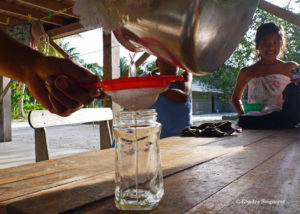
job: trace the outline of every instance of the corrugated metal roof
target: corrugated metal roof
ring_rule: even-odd
[[[222,90],[214,88],[214,87],[210,85],[200,81],[193,81],[192,86],[192,91],[194,92],[211,93],[223,94],[224,92]]]

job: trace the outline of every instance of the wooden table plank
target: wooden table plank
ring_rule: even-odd
[[[69,209],[113,195],[114,185],[114,181],[113,164],[114,154],[113,150],[105,150],[87,154],[83,154],[65,158],[47,161],[6,170],[0,170],[0,206],[10,209],[17,209],[24,212],[29,210],[41,211],[46,214],[44,207],[47,207],[48,213],[60,212]],[[178,137],[161,140],[161,144],[162,162],[165,176],[218,157],[234,151],[240,150],[243,146],[250,145],[263,139],[267,139],[272,135],[276,135],[276,132],[268,131],[249,131],[237,136],[233,136],[226,138],[182,138]],[[286,139],[287,133],[281,133],[282,138]],[[37,206],[42,200],[43,202],[42,206]],[[107,184],[103,188],[103,183]]]
[[[57,213],[70,209],[77,207],[79,205],[83,205],[94,201],[100,198],[104,198],[108,195],[110,195],[114,192],[115,184],[113,179],[114,177],[114,172],[112,172],[103,174],[66,185],[50,189],[44,192],[38,192],[31,194],[31,197],[28,197],[23,200],[13,200],[2,207],[0,204],[0,213],[35,213],[40,214],[53,213]]]
[[[1,178],[0,183],[0,202],[20,197],[26,195],[56,187],[66,184],[74,182],[97,175],[100,171],[102,173],[112,172],[114,167],[113,164],[114,160],[113,151],[107,151],[103,150],[99,156],[99,152],[94,152],[87,154],[64,158],[60,159],[59,161],[51,160],[47,163],[46,161],[36,164],[31,164],[25,167],[26,169],[21,172],[15,167],[15,174],[12,170],[3,170],[0,175]],[[103,157],[107,161],[101,161]],[[10,173],[4,173],[7,171]],[[2,178],[2,174],[5,178]]]
[[[249,145],[256,142],[273,135],[277,133],[273,131],[254,130],[250,131],[248,130],[242,134],[230,136],[222,138],[200,138],[192,137],[188,138],[184,137],[174,137],[168,138],[160,144],[161,150],[162,160],[162,164],[164,176],[169,175],[204,162],[218,157],[239,149],[244,146]],[[281,133],[284,135],[286,133]]]
[[[105,173],[110,172],[114,170],[114,150],[104,150],[90,153],[87,153],[64,158],[46,161],[35,164],[27,164],[27,165],[0,170],[0,193],[2,187],[3,190],[11,189],[0,194],[0,202],[20,196],[66,184]],[[268,132],[255,135],[246,133],[242,136],[236,136],[225,138],[185,138],[175,137],[162,140],[161,143],[162,163],[164,171],[164,175],[168,175],[177,171],[225,154],[230,151],[232,146],[241,145],[250,143],[269,135]],[[226,148],[221,147],[222,144],[227,144]],[[203,146],[201,145],[211,143],[209,146]],[[41,184],[32,186],[32,183]],[[213,147],[213,142],[215,146]]]
[[[295,142],[296,138],[284,136],[271,136],[255,143],[213,160],[188,169],[164,179],[165,191],[165,195],[159,206],[154,210],[148,213],[183,213],[205,200],[232,183],[274,156],[294,142]],[[120,213],[116,208],[115,209],[113,196],[111,198],[104,201],[97,202],[79,209],[73,210],[72,213],[82,214],[83,213]]]
[[[79,168],[84,170],[86,166],[82,163],[87,162],[90,164],[98,165],[97,160],[93,161],[96,157],[101,159],[100,165],[103,161],[111,163],[106,160],[113,156],[111,150],[102,150],[104,151],[99,151],[81,154],[58,159],[48,160],[50,161],[31,164],[27,164],[20,166],[3,169],[0,170],[0,184],[10,182],[26,179],[33,177],[56,173],[59,171],[64,172],[69,169],[68,167],[75,168],[73,167]],[[205,145],[211,143],[218,145],[228,144],[229,145],[239,142],[243,141],[242,145],[246,145],[271,135],[270,131],[246,131],[241,135],[224,138],[183,138],[177,137],[169,138],[161,140],[161,151],[165,156],[170,155],[188,147],[192,149],[200,145]],[[99,157],[99,152],[101,153],[101,157]],[[80,165],[78,160],[80,159]]]
[[[279,153],[272,157],[261,165],[226,187],[189,211],[187,214],[198,214],[207,211],[214,213],[262,213],[266,214],[271,213],[300,213],[300,171],[299,167],[300,163],[300,141],[298,141],[289,146]]]
[[[87,167],[84,163],[90,164],[94,164],[90,166],[101,164],[107,162],[111,165],[111,160],[114,159],[113,152],[110,150],[102,150],[104,151],[99,151],[81,154],[67,157],[59,159],[55,159],[44,162],[29,164],[24,165],[0,170],[0,184],[5,183],[12,182],[39,176],[44,176],[55,173],[60,172],[64,172],[75,167],[79,169],[83,170]],[[245,142],[240,144],[241,146],[249,144],[268,136],[270,136],[272,133],[265,131],[258,132],[258,131],[251,132],[247,131],[241,135],[224,138],[183,138],[177,137],[169,138],[161,140],[160,146],[161,148],[161,153],[165,156],[171,155],[177,152],[190,148],[192,150],[196,147],[207,144],[212,143],[216,145],[222,145],[226,144],[228,146],[241,142]],[[110,171],[107,169],[103,172]],[[99,153],[101,153],[101,157],[99,157]]]
[[[109,166],[106,165],[112,162],[114,158],[112,155],[113,152],[109,150],[101,150],[101,155],[99,155],[99,151],[92,152],[70,156],[58,159],[53,159],[51,160],[14,167],[3,169],[0,170],[0,185],[6,183],[13,182],[17,182],[23,180],[41,176],[48,176],[48,175],[60,172],[66,172],[69,170],[76,169],[85,170],[87,165],[92,166],[90,167],[97,166],[103,167],[104,172],[109,170]],[[103,159],[108,160],[103,162]]]

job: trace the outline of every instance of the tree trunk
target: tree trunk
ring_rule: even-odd
[[[24,118],[25,116],[23,107],[24,97],[25,90],[26,86],[23,82],[21,85],[21,91],[23,95],[21,97],[19,101],[19,112],[20,116]]]
[[[267,12],[278,17],[287,21],[292,24],[296,25],[296,26],[300,27],[300,16],[294,13],[282,8],[272,4],[264,0],[260,0],[258,7],[259,8],[266,11]]]

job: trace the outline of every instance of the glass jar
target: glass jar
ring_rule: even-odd
[[[158,142],[161,130],[161,124],[156,122],[157,114],[155,110],[151,109],[152,110],[128,111],[119,112],[117,116],[117,120],[114,126],[114,134],[116,142],[115,154],[115,203],[117,208],[123,210],[152,210],[158,205],[164,193],[163,184],[163,178],[160,159],[160,150]]]

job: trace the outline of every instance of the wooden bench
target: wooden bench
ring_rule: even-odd
[[[86,108],[78,111],[67,117],[62,117],[51,113],[47,110],[35,110],[30,112],[28,118],[29,123],[32,128],[34,128],[35,138],[35,147],[36,161],[49,160],[48,143],[47,135],[46,131],[46,127],[50,127],[57,126],[77,124],[93,122],[99,122],[100,136],[100,149],[110,148],[112,143],[112,133],[110,127],[110,122],[113,118],[112,110],[109,108]]]

